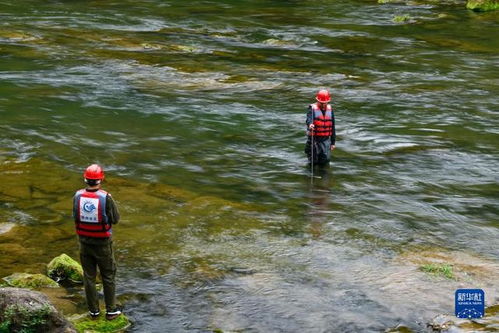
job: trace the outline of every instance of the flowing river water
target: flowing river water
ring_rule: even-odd
[[[87,165],[96,162],[105,166],[106,186],[118,203],[123,219],[114,231],[118,271],[118,299],[134,323],[133,332],[378,332],[399,325],[421,332],[434,315],[454,312],[454,291],[458,288],[483,288],[489,305],[499,299],[499,170],[499,75],[499,13],[468,12],[461,1],[383,4],[365,0],[325,1],[260,0],[220,1],[79,1],[0,1],[0,277],[16,272],[42,273],[47,262],[62,252],[79,257],[70,211],[73,192],[83,186],[81,175]],[[337,146],[330,167],[310,173],[304,154],[306,108],[319,88],[330,88],[337,119]],[[452,278],[421,271],[428,264],[451,266]],[[81,297],[73,309],[66,311],[85,312]],[[404,22],[396,23],[393,17],[406,15]]]

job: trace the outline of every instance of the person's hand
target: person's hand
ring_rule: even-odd
[[[315,125],[314,124],[310,124],[309,127],[309,129],[314,129],[315,127]]]
[[[332,152],[336,147],[335,145],[331,145],[331,148],[330,148]]]

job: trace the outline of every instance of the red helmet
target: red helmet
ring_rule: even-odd
[[[89,166],[85,169],[84,176],[85,179],[94,180],[103,180],[104,178],[104,171],[100,166],[96,164],[93,164]]]
[[[323,90],[319,90],[316,96],[316,99],[318,102],[325,103],[329,102],[331,99],[329,91],[325,89],[321,89]]]

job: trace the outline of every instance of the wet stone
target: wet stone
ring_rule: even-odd
[[[12,230],[12,228],[16,225],[13,223],[0,223],[0,235],[6,233],[7,233]]]
[[[484,317],[475,319],[464,319],[449,315],[444,315],[442,314],[435,317],[427,326],[435,332],[454,332],[458,333],[465,332],[475,332],[479,331],[484,332],[494,332],[498,330],[499,326],[499,303],[486,308]]]
[[[0,288],[0,332],[45,332],[49,333],[56,332],[76,332],[69,322],[55,308],[44,294],[26,289],[18,288]]]

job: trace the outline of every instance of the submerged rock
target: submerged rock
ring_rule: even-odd
[[[466,6],[466,8],[474,11],[487,11],[498,10],[499,8],[499,0],[468,0]]]
[[[407,326],[401,325],[397,325],[396,327],[385,330],[384,333],[413,333],[413,331],[409,328]]]
[[[474,332],[478,331],[493,332],[497,331],[499,327],[499,303],[486,308],[484,317],[477,319],[463,319],[448,315],[437,315],[427,326],[435,332],[442,332],[446,331],[458,333],[463,332]]]
[[[95,320],[92,319],[86,314],[82,315],[77,315],[70,318],[69,319],[72,323],[78,332],[105,332],[112,333],[123,332],[131,326],[131,323],[127,317],[123,314],[113,320],[106,320],[104,314],[102,314]]]
[[[0,234],[3,234],[8,232],[16,225],[13,223],[0,223]]]
[[[46,276],[41,274],[16,273],[13,274],[2,279],[11,287],[26,288],[32,289],[47,288],[55,288],[59,287],[58,283]]]
[[[276,38],[271,38],[263,41],[264,46],[265,45],[272,46],[286,47],[292,46],[296,46],[292,43],[284,40],[274,39]]]
[[[54,259],[47,265],[48,276],[57,281],[66,280],[76,283],[82,283],[83,279],[83,270],[80,264],[66,254],[62,254]]]
[[[439,276],[445,278],[450,282],[463,281],[471,281],[476,285],[486,287],[493,287],[497,285],[496,281],[499,271],[499,264],[484,258],[463,252],[451,251],[441,248],[418,246],[407,248],[405,252],[397,259],[405,264],[415,265],[418,270],[438,277]]]
[[[69,333],[70,332],[76,332],[69,322],[55,309],[46,296],[39,292],[18,288],[0,288],[0,331],[3,332],[61,332]]]
[[[26,32],[20,31],[14,31],[0,30],[0,38],[18,42],[21,41],[31,41],[40,39],[40,37],[36,36],[33,35]]]
[[[197,48],[196,47],[187,45],[182,45],[172,44],[169,46],[171,50],[183,52],[189,53],[193,53],[198,52],[201,50]]]

